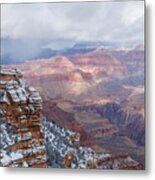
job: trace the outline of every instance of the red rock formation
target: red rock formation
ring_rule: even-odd
[[[46,159],[45,148],[43,142],[43,138],[40,127],[40,119],[42,106],[41,105],[41,99],[37,91],[32,87],[28,87],[24,84],[24,80],[22,79],[22,75],[19,71],[15,70],[1,70],[0,75],[1,82],[0,83],[0,109],[2,113],[0,115],[0,121],[7,122],[10,126],[14,127],[19,138],[17,142],[6,147],[11,151],[11,156],[6,156],[5,151],[6,149],[4,148],[1,156],[1,162],[3,166],[20,167],[46,167]]]

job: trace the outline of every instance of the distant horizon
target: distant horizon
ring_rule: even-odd
[[[51,47],[48,47],[54,50],[60,50],[64,48],[60,47],[63,45],[60,43],[65,42],[67,44],[66,47],[64,46],[65,49],[70,48],[71,48],[75,45],[77,44],[94,43],[114,43],[120,45],[124,47],[128,47],[130,45],[128,44],[136,45],[140,44],[144,44],[144,40],[128,40],[124,41],[113,39],[115,40],[105,40],[107,39],[99,40],[78,40],[63,38],[46,40],[42,39],[36,40],[38,39],[25,39],[27,40],[23,39],[19,39],[7,37],[4,37],[0,38],[1,39],[2,47],[3,49],[3,41],[7,41],[7,40],[9,41],[24,42],[26,43],[33,40],[34,43],[35,41],[37,45],[38,41],[40,42],[44,42],[42,43],[47,45],[42,48],[47,47],[51,45]],[[71,45],[69,48],[68,44],[72,44]],[[59,43],[54,44],[56,42],[61,42],[58,44]],[[54,47],[56,44],[57,48]]]
[[[141,42],[133,41],[124,42],[118,41],[74,41],[65,39],[60,39],[52,41],[52,40],[48,42],[44,41],[42,44],[42,41],[36,41],[26,40],[28,41],[17,40],[9,38],[2,38],[1,41],[1,64],[5,65],[6,64],[15,64],[22,63],[28,60],[39,59],[47,59],[54,56],[59,55],[65,55],[73,50],[82,50],[86,52],[92,51],[93,49],[102,48],[108,51],[115,51],[123,49],[133,50],[139,46],[141,46],[143,51],[144,46],[144,42],[142,40]],[[78,51],[77,53],[74,54],[78,54]]]

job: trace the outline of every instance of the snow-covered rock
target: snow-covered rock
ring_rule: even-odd
[[[38,92],[31,87],[30,89],[26,85],[19,70],[5,70],[0,71],[0,79],[2,80],[0,84],[0,140],[0,154],[1,158],[0,165],[2,166],[19,167],[47,167],[46,160],[46,154],[45,147],[43,143],[43,138],[42,133],[40,127],[40,118],[41,112],[40,110],[42,105],[41,102],[41,98]]]
[[[78,134],[78,133],[67,130],[58,126],[54,123],[49,121],[44,117],[43,116],[41,123],[42,121],[42,127],[44,134],[44,140],[46,148],[48,161],[48,165],[51,167],[59,167],[64,168],[62,167],[73,168],[88,168],[88,164],[91,163],[97,163],[97,160],[98,156],[90,147],[74,146],[73,142],[70,141],[70,137],[76,136],[74,135]],[[80,139],[79,134],[78,137],[79,138],[75,138],[75,142],[80,141]]]

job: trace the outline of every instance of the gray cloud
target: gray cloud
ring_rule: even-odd
[[[144,32],[144,1],[130,1],[122,2],[99,2],[67,3],[53,3],[31,4],[2,4],[2,18],[1,27],[2,37],[8,37],[16,39],[51,39],[60,39],[85,40],[120,40],[124,41],[133,40],[143,40]]]

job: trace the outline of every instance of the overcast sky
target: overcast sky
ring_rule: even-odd
[[[2,4],[1,21],[1,33],[2,37],[9,37],[17,39],[28,39],[32,38],[41,39],[59,39],[82,40],[114,40],[129,41],[127,40],[143,41],[144,31],[144,1],[131,1],[125,2],[102,2],[68,3],[53,3],[31,4]]]

